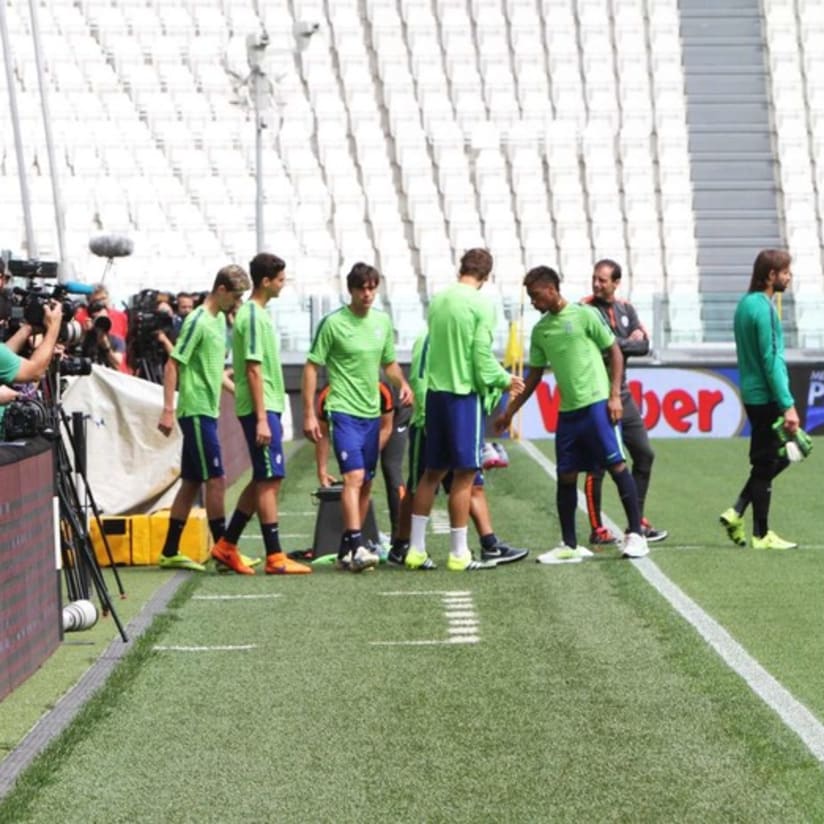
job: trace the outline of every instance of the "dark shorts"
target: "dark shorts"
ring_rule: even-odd
[[[181,479],[188,481],[203,482],[210,478],[219,478],[225,476],[218,437],[217,419],[204,416],[179,417],[178,422],[183,435],[183,441],[181,463]]]
[[[329,421],[330,439],[342,474],[361,469],[365,470],[365,480],[371,480],[375,474],[379,453],[380,418],[361,418],[339,412],[331,412]]]
[[[426,467],[434,469],[477,469],[481,467],[481,454],[485,424],[485,418],[481,401],[477,394],[459,395],[450,392],[428,391],[426,398],[426,449],[424,454]]]
[[[617,464],[625,460],[624,451],[619,427],[611,422],[606,401],[600,401],[584,408],[570,412],[559,412],[555,443],[557,471],[561,474],[592,470],[600,466],[607,467]]]
[[[257,445],[256,440],[256,417],[254,413],[238,417],[244,432],[252,464],[252,478],[256,481],[279,479],[285,477],[285,457],[283,451],[283,436],[280,412],[267,411],[267,419],[271,434],[271,440],[269,445]]]
[[[426,437],[425,430],[410,424],[409,431],[409,471],[407,487],[410,494],[414,494],[420,480],[426,468],[425,461]],[[484,486],[484,476],[482,471],[478,468],[473,482],[473,486]],[[450,489],[453,472],[449,471],[442,482],[443,489],[448,493]]]

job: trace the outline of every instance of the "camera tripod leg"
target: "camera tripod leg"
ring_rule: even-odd
[[[71,549],[70,563],[75,573],[81,580],[85,579],[84,591],[79,597],[87,598],[89,594],[89,578],[92,583],[100,601],[104,614],[110,613],[124,642],[129,640],[124,628],[115,609],[104,578],[93,549],[90,538],[84,529],[71,499],[64,484],[58,484],[58,494],[60,502],[61,531],[65,532],[67,539],[64,543],[64,565],[66,560],[66,548]],[[67,575],[67,587],[71,590],[72,578]],[[70,590],[70,596],[74,595]]]
[[[96,521],[98,528],[118,589],[121,598],[125,598],[126,594],[118,571],[113,558],[110,545],[101,520],[101,513],[94,498],[85,470],[85,437],[83,437],[83,413],[75,413],[81,420],[73,419],[74,426],[70,426],[68,416],[61,405],[59,411],[62,422],[69,437],[74,455],[74,468],[76,472],[82,479],[86,496]],[[60,444],[58,448],[66,449],[64,445]],[[68,456],[64,455],[65,460],[68,464]],[[78,499],[78,512],[80,508]]]

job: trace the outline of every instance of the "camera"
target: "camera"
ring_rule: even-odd
[[[58,266],[57,262],[50,261],[28,260],[20,260],[10,259],[7,264],[8,271],[13,277],[17,277],[30,279],[37,278],[57,278],[58,270]]]
[[[62,358],[59,362],[59,374],[62,376],[82,376],[91,374],[92,368],[92,360],[86,357],[72,356],[68,356]]]
[[[158,290],[145,289],[133,296],[130,306],[127,310],[128,324],[127,350],[129,363],[136,373],[147,372],[155,382],[162,382],[162,368],[166,358],[165,351],[157,337],[157,332],[172,333],[174,326],[174,316],[157,308]]]
[[[15,278],[27,279],[28,283],[25,287],[17,286],[5,292],[0,301],[0,321],[4,321],[8,334],[12,334],[24,321],[38,331],[44,331],[45,306],[54,301],[60,302],[62,309],[62,319],[58,339],[61,343],[70,345],[80,340],[84,334],[80,324],[73,319],[77,304],[68,298],[68,290],[63,286],[56,283],[50,286],[44,283],[35,283],[37,279],[56,279],[59,265],[54,261],[18,260],[13,259],[8,261],[7,270]]]
[[[29,439],[43,433],[50,428],[50,420],[49,411],[42,401],[36,398],[26,398],[12,401],[7,407],[3,421],[3,432],[5,440]]]

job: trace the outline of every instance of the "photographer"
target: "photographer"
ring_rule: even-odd
[[[128,373],[125,361],[125,354],[126,348],[124,340],[112,332],[112,323],[107,306],[103,301],[96,301],[89,304],[88,309],[88,318],[86,322],[86,334],[83,341],[82,352],[83,356],[89,358],[92,362]]]
[[[52,359],[61,325],[63,313],[62,304],[51,302],[43,308],[43,324],[45,331],[41,342],[27,359],[18,354],[33,333],[32,327],[25,323],[4,343],[0,343],[0,399],[0,423],[5,413],[6,406],[17,398],[18,394],[10,384],[33,382],[40,380],[46,372]]]

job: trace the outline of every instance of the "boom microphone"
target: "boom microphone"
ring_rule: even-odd
[[[132,254],[134,247],[133,241],[129,238],[123,235],[113,234],[100,234],[91,238],[89,242],[89,249],[94,255],[110,259],[117,257],[124,257]]]

